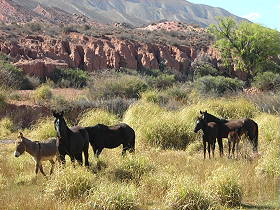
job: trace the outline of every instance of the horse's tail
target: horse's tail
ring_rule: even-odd
[[[91,146],[93,145],[93,134],[94,136],[93,128],[91,127],[85,127],[86,132],[87,130],[88,135],[88,139]]]
[[[253,146],[253,150],[254,152],[258,152],[258,125],[255,121],[254,123],[255,125],[255,134],[254,132],[255,136],[254,134],[253,144],[254,142]]]
[[[248,119],[248,121],[246,121],[250,124],[247,124],[246,129],[247,127],[247,133],[251,142],[253,146],[253,150],[254,152],[258,152],[258,125],[254,120]]]
[[[132,152],[136,151],[135,150],[135,137],[136,137],[134,129],[132,128],[128,125],[123,123],[122,126],[124,127],[122,127],[123,129],[126,141],[126,143],[129,147],[129,150]]]

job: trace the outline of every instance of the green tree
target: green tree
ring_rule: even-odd
[[[215,46],[218,48],[221,53],[222,59],[225,66],[231,66],[233,65],[239,69],[248,73],[250,78],[258,72],[256,71],[261,71],[265,65],[273,63],[275,57],[280,54],[280,37],[278,31],[261,26],[261,25],[244,21],[240,23],[235,22],[235,20],[231,18],[219,18],[219,23],[216,25],[211,25],[208,30],[215,36],[216,40]]]

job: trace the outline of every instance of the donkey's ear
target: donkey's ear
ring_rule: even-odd
[[[200,109],[200,114],[204,114],[203,113]]]
[[[53,116],[56,117],[57,115],[56,111],[52,111]]]
[[[64,111],[61,111],[60,115],[63,116],[64,115]]]
[[[207,110],[204,112],[207,113]]]

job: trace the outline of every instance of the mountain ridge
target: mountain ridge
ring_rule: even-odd
[[[117,22],[125,22],[138,27],[147,24],[163,20],[174,21],[179,21],[190,24],[197,24],[203,27],[205,27],[212,23],[216,23],[215,16],[230,16],[240,21],[242,18],[238,17],[223,9],[218,7],[213,7],[202,4],[196,4],[183,0],[79,0],[81,1],[71,0],[14,0],[12,1],[26,8],[33,9],[39,4],[46,7],[53,8],[58,8],[70,13],[77,13],[85,16],[93,20],[101,23],[110,24]]]

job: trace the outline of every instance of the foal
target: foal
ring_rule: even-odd
[[[56,139],[51,139],[45,142],[33,141],[30,140],[24,137],[22,133],[20,132],[18,137],[19,139],[20,140],[16,142],[16,150],[14,153],[15,157],[18,157],[26,151],[28,153],[32,156],[36,164],[36,168],[35,171],[36,175],[38,173],[38,169],[40,169],[40,171],[45,177],[46,175],[43,170],[42,163],[40,162],[49,160],[52,166],[51,167],[50,174],[52,174],[54,167],[55,161],[57,157],[58,152],[56,143]]]
[[[210,158],[210,146],[211,146],[213,158],[214,158],[214,153],[216,140],[218,133],[218,128],[216,123],[214,122],[210,122],[208,123],[204,121],[201,117],[199,117],[196,123],[196,125],[194,131],[196,134],[201,128],[203,132],[203,136],[204,154],[204,160],[206,157],[206,142],[208,142],[208,148],[209,160]]]

